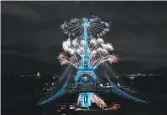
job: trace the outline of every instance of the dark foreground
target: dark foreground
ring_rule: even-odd
[[[36,105],[40,97],[40,91],[36,91],[34,94],[35,89],[34,88],[38,86],[40,86],[40,83],[38,81],[28,80],[24,80],[26,81],[14,78],[4,78],[6,79],[2,79],[2,115],[54,115],[59,114],[55,111],[57,111],[55,107],[47,106],[43,106],[43,107]],[[124,115],[167,115],[167,91],[165,86],[166,82],[165,77],[159,78],[155,77],[157,78],[150,78],[143,80],[138,79],[136,83],[136,85],[140,90],[144,92],[145,96],[151,101],[151,103],[147,105],[145,104],[135,103],[130,100],[126,100],[121,98],[114,98],[116,97],[112,95],[108,95],[107,100],[111,101],[119,101],[121,104],[121,108],[115,111],[89,111],[71,112],[72,115]],[[74,100],[68,95],[67,95],[60,100]],[[23,90],[27,91],[28,89],[29,93],[30,94],[25,94]],[[68,111],[64,113],[69,113]],[[41,85],[41,89],[43,86]]]

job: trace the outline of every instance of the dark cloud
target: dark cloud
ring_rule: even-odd
[[[167,65],[167,44],[167,32],[167,3],[165,2],[55,2],[51,2],[2,2],[2,56],[14,56],[31,58],[46,64],[58,64],[56,57],[61,50],[61,44],[67,37],[59,28],[61,23],[67,20],[71,17],[80,17],[89,16],[93,14],[96,15],[106,21],[112,21],[111,32],[104,36],[104,40],[113,44],[116,50],[116,53],[121,57],[121,61],[128,62],[137,62],[141,63],[140,65],[143,70],[162,67]],[[7,59],[3,59],[4,63],[8,61]],[[131,67],[138,66],[139,65],[131,65]],[[14,59],[9,61],[16,61]],[[128,63],[124,64],[128,66]]]
[[[26,6],[19,3],[3,3],[2,6],[2,13],[3,13],[14,16],[15,17],[21,18],[21,19],[32,22],[36,22],[40,20],[40,17],[37,12],[33,10],[30,8],[26,7]]]

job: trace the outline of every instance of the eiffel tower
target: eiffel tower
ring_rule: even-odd
[[[83,40],[85,41],[84,50],[84,55],[82,55],[81,60],[81,62],[79,66],[78,71],[75,78],[75,82],[77,83],[79,79],[82,75],[87,74],[91,76],[94,82],[95,81],[97,80],[97,77],[94,71],[95,70],[90,63],[90,53],[87,51],[89,51],[88,46],[88,37],[89,39],[88,34],[88,29],[87,29],[89,25],[89,21],[86,19],[84,19],[84,25],[83,23],[84,33]]]
[[[75,83],[79,83],[84,84],[84,82],[79,82],[80,77],[83,75],[85,75],[85,74],[90,76],[91,78],[92,76],[92,80],[90,82],[89,80],[89,85],[92,85],[94,81],[95,82],[97,81],[97,77],[94,71],[95,70],[90,63],[90,53],[87,51],[89,51],[88,46],[88,40],[90,37],[88,35],[88,29],[89,23],[88,19],[84,19],[83,27],[84,29],[84,33],[83,40],[85,41],[84,50],[84,55],[82,55],[81,60],[81,62],[78,69],[75,79]],[[91,101],[93,93],[91,92],[87,92],[83,93],[79,93],[80,100],[81,104],[82,107],[89,108],[91,105]]]

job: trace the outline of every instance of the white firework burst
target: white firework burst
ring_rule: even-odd
[[[89,24],[88,27],[88,34],[91,35],[95,36],[96,37],[101,37],[107,33],[108,31],[109,33],[110,27],[110,23],[102,21],[101,19],[96,16],[92,16],[89,18],[80,18],[82,19],[75,18],[71,18],[68,22],[66,21],[61,25],[61,29],[62,28],[64,33],[68,35],[69,37],[73,37],[82,36],[83,34],[84,29],[83,28],[83,24],[85,19],[87,19]]]
[[[63,49],[65,53],[61,53],[61,54],[58,59],[60,60],[61,65],[63,65],[67,63],[69,63],[73,65],[77,68],[81,62],[80,60],[82,60],[85,50],[85,46],[89,45],[87,50],[88,50],[91,66],[95,68],[96,67],[102,63],[106,61],[107,61],[111,64],[118,61],[118,60],[117,56],[111,54],[114,49],[111,43],[105,43],[103,39],[101,37],[106,33],[109,31],[110,24],[107,22],[102,21],[101,19],[96,16],[91,16],[90,18],[84,18],[80,19],[76,18],[72,18],[67,22],[63,22],[65,23],[61,25],[61,27],[65,33],[69,35],[69,38],[63,42]],[[88,21],[88,25],[87,28],[88,32],[88,36],[92,36],[88,41],[84,41],[86,40],[80,38],[83,38],[83,28],[84,20],[86,19]],[[67,53],[71,55],[68,58],[65,54]]]

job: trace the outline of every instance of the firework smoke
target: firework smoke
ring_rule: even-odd
[[[113,45],[109,43],[105,43],[103,39],[101,38],[92,38],[88,43],[88,50],[90,61],[92,65],[92,67],[95,67],[106,61],[107,61],[111,64],[119,61],[117,56],[112,54],[112,51],[114,51]],[[80,39],[75,39],[71,40],[70,38],[68,39],[62,43],[63,47],[63,49],[64,53],[60,53],[58,57],[59,60],[61,65],[67,65],[65,64],[70,63],[76,67],[79,65],[80,61],[78,61],[82,59],[83,52],[84,54],[85,41]],[[67,53],[71,55],[68,58],[65,54]],[[75,57],[75,61],[73,60],[72,62],[70,59]]]

